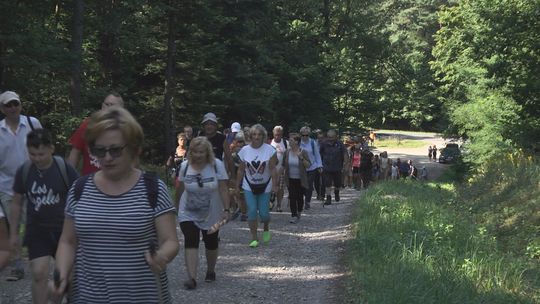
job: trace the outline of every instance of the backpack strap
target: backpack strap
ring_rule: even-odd
[[[186,167],[185,167],[182,175],[185,179],[189,165],[189,162],[186,162]],[[216,173],[218,172],[217,165],[215,161],[214,163],[214,169]]]
[[[26,183],[28,179],[29,172],[32,165],[32,163],[30,160],[26,160],[22,167],[22,184],[25,188],[26,187]]]
[[[284,146],[287,151],[288,147],[287,140],[284,138],[281,139],[284,141]]]
[[[186,166],[183,172],[183,176],[185,179],[189,165],[189,162],[186,162]]]
[[[144,172],[143,175],[144,182],[147,194],[147,197],[151,207],[154,209],[157,207],[158,196],[159,190],[158,178],[156,173],[154,172]]]
[[[147,193],[147,197],[149,201],[150,206],[155,209],[157,205],[158,195],[159,190],[157,174],[154,172],[144,172],[143,175],[144,182]],[[75,180],[74,193],[74,197],[76,201],[80,200],[86,183],[90,175],[85,175]]]
[[[315,140],[311,138],[309,139],[310,141],[311,147],[313,155],[316,156],[315,151],[315,142],[314,144]]]
[[[74,197],[76,201],[79,201],[81,197],[86,183],[90,175],[86,175],[82,176],[75,181],[74,192]]]
[[[35,130],[35,129],[31,120],[30,116],[27,115],[27,117],[26,115],[27,121],[32,131]]]
[[[54,155],[53,158],[54,161],[60,171],[65,188],[69,190],[70,185],[69,178],[67,172],[67,165],[65,161],[62,157]]]

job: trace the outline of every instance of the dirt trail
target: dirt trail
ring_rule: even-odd
[[[428,179],[437,179],[448,166],[447,164],[440,164],[434,161],[429,162],[428,153],[428,146],[436,145],[439,148],[438,155],[440,154],[440,149],[444,147],[447,141],[435,134],[431,133],[414,133],[400,133],[399,136],[403,139],[409,139],[421,141],[425,144],[421,147],[417,148],[383,148],[379,149],[376,147],[377,141],[375,141],[375,146],[374,153],[380,153],[384,151],[388,152],[389,157],[395,160],[399,157],[402,161],[412,159],[413,163],[418,169],[425,165],[428,172]],[[378,134],[379,137],[398,136],[396,134],[385,131],[380,131]]]
[[[273,236],[269,244],[253,249],[248,247],[249,235],[247,223],[236,220],[225,225],[220,232],[220,255],[216,269],[217,281],[213,283],[206,283],[202,280],[206,269],[202,246],[197,290],[187,291],[183,289],[182,283],[185,278],[184,255],[182,250],[168,268],[170,290],[175,303],[337,303],[343,303],[343,293],[342,284],[347,272],[342,265],[346,241],[351,237],[350,224],[355,205],[361,193],[355,190],[347,189],[341,192],[342,200],[324,208],[319,200],[312,201],[312,209],[304,212],[299,224],[289,224],[290,214],[285,207],[283,213],[272,212],[271,229]],[[442,139],[434,137],[417,138],[426,142],[425,148],[409,149],[387,149],[391,158],[413,159],[416,164],[427,165],[431,178],[439,174],[445,166],[427,160],[427,146],[434,143],[443,147]],[[8,271],[4,270],[0,275],[0,297],[3,303],[31,303],[29,274],[24,280],[16,282],[5,282]],[[178,231],[182,245],[183,241],[182,234]],[[284,207],[288,206],[285,198]]]

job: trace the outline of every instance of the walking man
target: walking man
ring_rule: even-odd
[[[86,131],[89,120],[87,117],[80,125],[70,138],[69,141],[72,147],[67,160],[70,165],[77,169],[82,155],[83,165],[81,172],[83,176],[98,171],[100,168],[97,158],[89,153],[89,149],[84,138],[84,134]],[[107,95],[102,103],[101,110],[114,106],[124,107],[124,102],[120,94],[113,91]]]
[[[216,158],[223,161],[228,174],[229,178],[234,180],[236,176],[234,175],[235,171],[231,153],[229,145],[227,142],[226,136],[218,132],[218,121],[216,115],[210,112],[204,115],[201,123],[204,131],[199,134],[201,136],[205,136],[209,140],[212,145],[213,151]]]
[[[26,139],[28,134],[34,129],[38,129],[42,128],[41,124],[37,118],[21,115],[22,108],[22,104],[18,94],[12,91],[6,91],[0,95],[0,110],[6,116],[0,123],[0,201],[7,217],[10,213],[10,208],[12,204],[14,194],[13,187],[16,171],[22,165],[29,159],[26,147]],[[9,281],[16,281],[24,278],[24,269],[21,257],[21,245],[19,244],[12,249],[14,260],[14,267],[7,279]],[[19,227],[12,227],[10,228],[19,231]]]
[[[326,191],[326,199],[324,205],[331,205],[331,191],[333,185],[334,193],[334,198],[336,202],[340,201],[339,191],[342,183],[341,179],[343,170],[348,164],[347,150],[342,142],[338,140],[336,131],[331,129],[327,133],[327,139],[322,144],[320,150],[323,169],[323,180]]]
[[[279,125],[273,128],[273,138],[270,142],[270,145],[276,149],[276,154],[278,161],[276,168],[278,175],[278,190],[276,194],[277,206],[277,211],[282,213],[282,203],[284,195],[284,182],[285,184],[284,175],[284,169],[283,162],[285,153],[290,145],[287,140],[283,138],[283,127]]]

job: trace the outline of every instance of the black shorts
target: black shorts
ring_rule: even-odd
[[[360,167],[353,167],[352,170],[353,174],[360,174]]]
[[[200,233],[202,233],[204,243],[207,250],[214,250],[218,249],[219,237],[219,230],[212,234],[207,234],[207,230],[202,230],[196,226],[194,222],[190,221],[182,222],[180,224],[181,231],[183,232],[185,241],[185,248],[199,248]]]
[[[54,229],[41,227],[35,227],[33,228],[27,228],[24,240],[23,245],[28,248],[29,261],[40,257],[48,256],[55,257],[56,252],[62,231],[61,229],[55,228]]]

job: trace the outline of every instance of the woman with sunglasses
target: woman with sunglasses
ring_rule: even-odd
[[[69,193],[65,213],[66,215],[58,249],[56,253],[57,277],[58,284],[50,284],[50,290],[59,298],[65,291],[73,268],[73,284],[70,283],[71,303],[171,303],[167,280],[166,265],[175,258],[179,248],[175,225],[175,210],[165,185],[161,180],[155,179],[155,193],[149,191],[147,175],[137,168],[144,135],[141,127],[128,111],[119,107],[111,107],[95,113],[91,116],[85,135],[91,153],[98,159],[101,170],[76,181]],[[83,180],[80,194],[74,192]]]
[[[202,233],[204,244],[205,242],[207,266],[205,282],[211,283],[216,280],[215,267],[218,255],[219,230],[210,231],[216,223],[224,223],[229,219],[230,205],[228,187],[228,176],[223,162],[215,158],[212,145],[206,137],[197,137],[191,141],[187,156],[187,162],[182,163],[178,177],[177,197],[181,199],[175,204],[179,212],[178,219],[185,241],[185,260],[188,278],[184,283],[184,287],[189,290],[195,289],[197,285],[198,252],[200,235]]]
[[[285,182],[288,188],[291,214],[292,218],[289,223],[297,224],[300,220],[302,210],[303,212],[304,202],[303,197],[306,190],[309,186],[308,185],[307,168],[309,168],[311,164],[308,153],[299,147],[301,139],[300,134],[290,134],[291,141],[289,142],[290,148],[285,153],[284,160]]]

